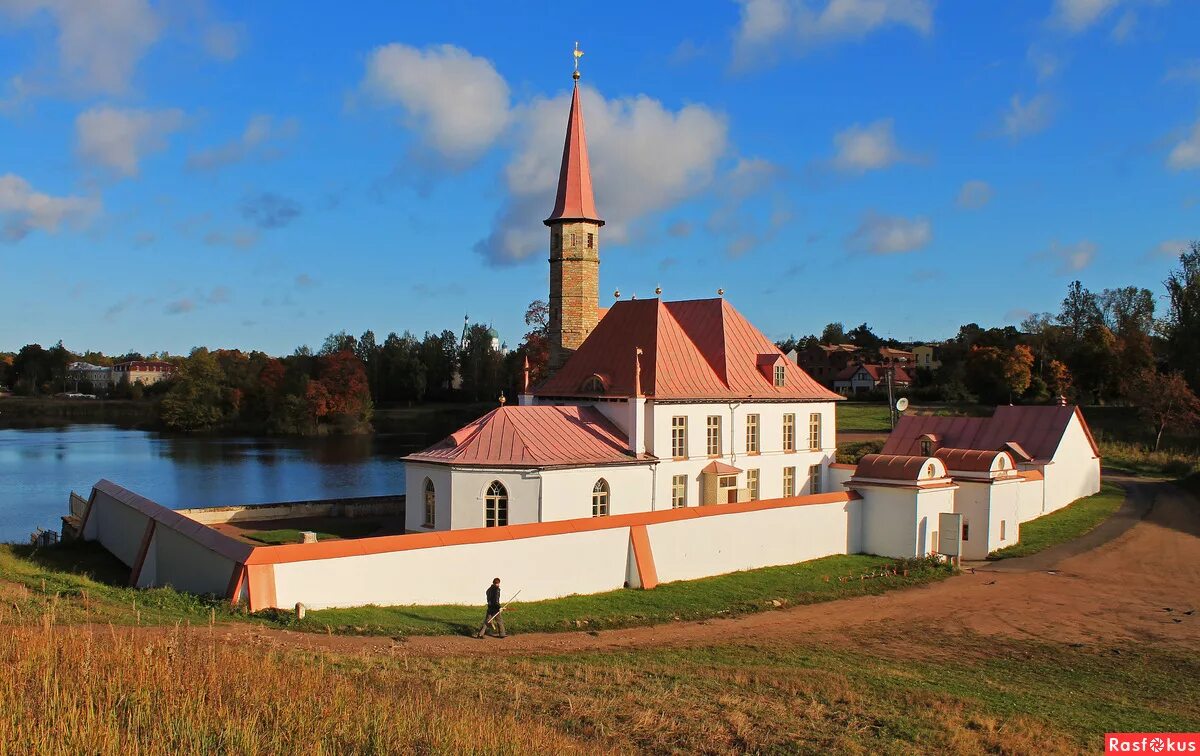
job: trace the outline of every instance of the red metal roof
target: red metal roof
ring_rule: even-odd
[[[1099,457],[1099,451],[1078,406],[1013,406],[998,406],[991,418],[969,417],[903,416],[888,438],[882,450],[884,454],[908,454],[919,453],[921,435],[935,434],[943,446],[964,449],[987,450],[1002,450],[1008,442],[1015,442],[1034,459],[1046,460],[1053,457],[1072,417],[1078,416],[1079,420],[1095,454]]]
[[[870,478],[886,480],[916,481],[920,479],[922,471],[929,458],[918,456],[880,454],[867,454],[859,461],[854,476],[856,478]]]
[[[534,391],[537,396],[595,396],[581,390],[586,380],[597,374],[607,383],[606,396],[632,396],[634,392],[635,349],[642,348],[641,383],[643,395],[658,399],[759,399],[833,401],[843,398],[821,386],[793,362],[784,359],[785,385],[777,386],[759,367],[760,355],[779,353],[777,347],[722,298],[673,302],[656,299],[617,301],[563,368]]]
[[[945,447],[936,450],[934,456],[942,460],[949,471],[977,472],[990,472],[997,455],[1008,453],[1002,451],[961,449]],[[1007,469],[1013,469],[1011,458]]]
[[[552,222],[563,220],[588,220],[603,224],[595,208],[579,89],[577,81],[573,92],[560,171],[560,176],[554,209],[545,222],[548,226]]]
[[[743,471],[739,468],[719,461],[714,460],[702,469],[700,473],[711,474],[728,475],[741,473]]]
[[[639,457],[629,454],[626,435],[594,408],[587,407],[534,405],[500,407],[459,430],[439,443],[421,452],[404,457],[408,461],[464,465],[511,467],[593,465],[636,461]],[[640,459],[654,459],[648,455],[642,455]]]

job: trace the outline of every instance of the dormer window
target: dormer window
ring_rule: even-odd
[[[921,454],[927,457],[931,456],[933,452],[933,448],[932,441],[928,439],[924,439],[920,441],[921,447]]]
[[[785,385],[785,367],[781,364],[779,364],[774,367],[774,386],[781,387]]]
[[[606,388],[603,379],[597,375],[593,375],[586,379],[581,387],[581,392],[588,394],[605,394]]]

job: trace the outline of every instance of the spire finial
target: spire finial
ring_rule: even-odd
[[[573,53],[574,59],[574,70],[572,78],[576,81],[578,81],[580,77],[579,66],[579,60],[584,54],[584,52],[580,50],[578,41],[576,41]]]

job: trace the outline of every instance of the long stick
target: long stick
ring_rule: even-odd
[[[497,616],[506,609],[509,604],[516,599],[523,589],[519,589],[508,601],[499,608],[497,612],[488,617],[485,623],[486,625],[490,625],[495,618]]]

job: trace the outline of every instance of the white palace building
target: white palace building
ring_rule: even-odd
[[[406,457],[405,534],[267,546],[240,538],[229,523],[263,517],[267,509],[240,507],[172,510],[103,480],[87,499],[72,497],[73,525],[87,540],[98,540],[131,567],[132,583],[227,595],[255,610],[270,607],[479,603],[482,589],[496,573],[531,600],[659,584],[849,552],[913,558],[941,551],[940,522],[958,522],[962,558],[979,559],[1018,540],[1021,524],[1100,490],[1100,455],[1079,409],[1071,406],[999,407],[990,418],[903,417],[883,449],[854,466],[834,463],[837,395],[826,390],[786,357],[723,297],[694,301],[619,300],[607,310],[599,307],[599,254],[602,222],[595,208],[578,83],[570,107],[556,202],[550,216],[550,376],[536,387],[526,384],[517,404],[502,405],[426,450]],[[273,518],[292,516],[287,505],[269,505]],[[309,502],[292,510],[309,513],[322,504]]]

